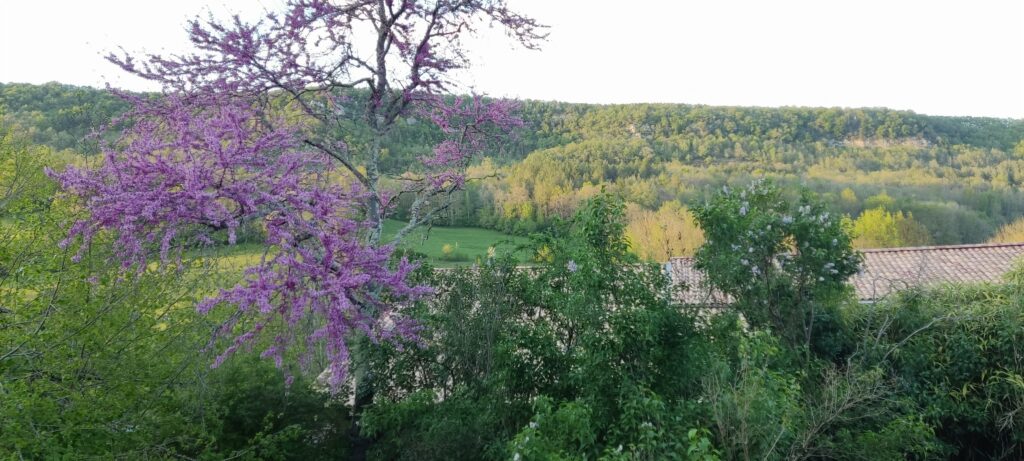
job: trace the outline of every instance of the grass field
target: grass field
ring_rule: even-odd
[[[497,245],[500,252],[512,251],[518,244],[527,242],[526,238],[518,237],[487,229],[464,227],[434,227],[428,231],[424,229],[418,229],[406,237],[400,247],[413,251],[425,254],[430,264],[440,267],[448,267],[473,264],[478,258],[485,258],[489,247]],[[211,250],[210,256],[214,256],[223,267],[232,268],[248,267],[258,262],[263,254],[263,246],[253,243],[245,243],[237,245],[221,247]],[[388,240],[402,227],[403,222],[389,220],[385,222],[384,241]],[[451,246],[451,254],[446,258],[443,250],[445,245]],[[519,255],[520,259],[525,261],[526,255]]]
[[[492,230],[467,227],[434,227],[428,231],[424,229],[418,229],[404,239],[401,247],[427,255],[431,264],[438,266],[447,266],[471,264],[479,258],[485,258],[489,247],[499,245],[498,249],[511,252],[516,245],[526,243],[526,238],[513,236]],[[402,227],[403,223],[392,220],[385,221],[384,233],[385,240],[392,236]],[[446,244],[451,246],[452,256],[445,258],[443,249]],[[525,255],[521,255],[519,259],[525,259]]]

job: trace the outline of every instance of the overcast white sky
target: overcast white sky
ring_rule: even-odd
[[[514,50],[502,34],[486,33],[473,42],[474,68],[464,77],[468,87],[496,96],[597,103],[670,102],[720,105],[886,107],[940,115],[968,115],[1024,118],[1024,0],[660,0],[508,0],[509,4],[551,26],[549,39],[541,52]],[[176,51],[187,47],[183,25],[186,19],[209,8],[216,14],[235,12],[251,17],[278,0],[0,0],[0,82],[59,82],[98,86],[108,82],[116,86],[146,90],[144,82],[133,80],[102,59],[103,53],[123,47],[133,52]]]

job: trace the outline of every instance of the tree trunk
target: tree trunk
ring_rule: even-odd
[[[366,461],[369,450],[374,446],[372,437],[364,436],[361,432],[361,420],[362,414],[373,402],[375,393],[373,376],[367,347],[371,347],[366,337],[362,337],[356,340],[358,347],[354,349],[353,360],[354,368],[352,372],[354,386],[351,413],[351,425],[349,429],[351,447],[349,459],[355,461]]]
[[[360,332],[356,332],[357,337],[352,340],[358,346],[352,350],[351,358],[354,393],[352,401],[350,434],[351,446],[350,460],[365,461],[373,442],[371,438],[364,436],[360,431],[362,413],[374,402],[375,390],[369,351],[369,340]],[[370,194],[367,203],[367,220],[371,223],[367,241],[368,245],[377,246],[381,243],[383,228],[383,219],[378,190],[380,175],[379,160],[384,134],[378,131],[374,137],[370,159],[367,166],[367,187]],[[373,309],[373,306],[364,306],[363,309]],[[375,316],[376,312],[367,312]]]

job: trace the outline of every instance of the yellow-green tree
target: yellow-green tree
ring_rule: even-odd
[[[1020,218],[1002,227],[989,241],[989,243],[1017,243],[1024,242],[1024,218]]]
[[[880,206],[863,212],[853,223],[854,243],[855,248],[884,248],[927,245],[932,242],[927,228],[915,220],[910,213],[905,214],[901,211],[891,212]]]
[[[633,251],[645,260],[666,261],[671,257],[692,255],[704,241],[703,232],[697,224],[689,210],[677,201],[667,201],[656,211],[647,210],[635,204],[629,204],[626,211],[627,225],[625,232]]]
[[[895,206],[895,199],[889,195],[884,191],[880,192],[880,193],[870,197],[865,200],[864,205],[865,209],[883,208],[891,211]]]
[[[839,199],[841,208],[847,213],[852,213],[858,210],[860,205],[859,199],[853,189],[847,187],[840,192]]]

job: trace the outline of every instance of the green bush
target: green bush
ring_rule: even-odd
[[[956,459],[1024,459],[1024,426],[1020,418],[1024,393],[1019,378],[1024,372],[1024,366],[1020,346],[1024,341],[1024,287],[1018,276],[1003,285],[953,286],[904,293],[886,302],[861,308],[852,314],[858,325],[868,332],[862,349],[868,357],[886,367],[895,380],[898,393],[915,402],[924,421],[934,427],[949,456]]]
[[[444,459],[456,453],[465,458],[507,459],[519,453],[520,458],[585,457],[629,453],[653,453],[670,448],[686,460],[693,410],[686,397],[700,394],[700,364],[707,362],[708,352],[692,318],[673,302],[668,281],[657,265],[640,265],[631,254],[623,235],[623,204],[611,196],[601,195],[590,201],[560,232],[538,237],[533,247],[547,249],[541,265],[530,270],[517,270],[513,259],[488,259],[479,268],[453,270],[439,276],[434,285],[443,288],[433,305],[420,307],[425,329],[424,348],[383,351],[376,364],[377,376],[384,377],[377,404],[363,416],[364,431],[377,440],[373,455],[379,459]],[[714,453],[707,441],[697,436],[695,452]],[[658,413],[659,424],[655,435],[643,420]]]
[[[347,434],[337,429],[346,425],[347,408],[325,395],[315,391],[300,377],[286,393],[283,374],[269,363],[248,355],[211,370],[212,356],[206,351],[218,320],[198,316],[192,308],[198,300],[234,278],[201,260],[185,261],[176,268],[125,275],[111,262],[105,235],[98,236],[94,246],[77,263],[72,261],[76,248],[60,249],[67,223],[76,218],[76,209],[52,194],[53,184],[38,170],[44,163],[56,167],[55,160],[0,133],[0,212],[7,218],[0,222],[0,459],[333,459],[346,451]]]
[[[834,356],[836,351],[824,346],[822,338],[831,339],[832,332],[823,328],[836,318],[836,307],[850,293],[845,281],[858,270],[862,256],[852,249],[848,226],[840,217],[830,213],[820,201],[806,190],[796,202],[786,200],[779,189],[769,182],[756,181],[747,188],[731,190],[726,188],[712,200],[695,208],[694,213],[705,233],[706,243],[699,248],[695,257],[696,267],[704,271],[712,286],[734,298],[731,308],[736,310],[755,328],[769,328],[792,345],[827,356]]]

